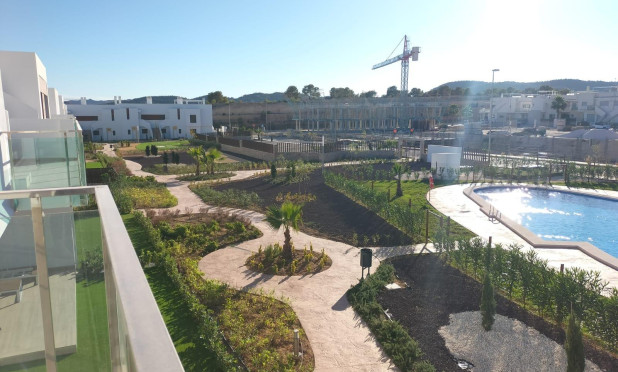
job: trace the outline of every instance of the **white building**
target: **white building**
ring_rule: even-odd
[[[206,103],[202,100],[189,100],[177,98],[175,104],[152,104],[152,99],[148,96],[146,104],[136,104],[122,103],[121,97],[114,97],[114,104],[106,105],[88,105],[85,97],[81,97],[81,104],[74,104],[68,105],[68,111],[76,117],[82,126],[86,136],[95,141],[107,141],[130,140],[134,141],[160,139],[190,138],[195,134],[205,134],[214,132],[212,113],[212,105]]]
[[[557,96],[562,96],[567,104],[566,108],[561,111],[561,116],[567,116],[573,124],[586,122],[592,125],[599,123],[618,123],[618,87],[606,87],[561,95],[556,92],[547,92],[543,94],[516,94],[493,98],[493,109],[494,123],[499,125],[540,126],[552,126],[557,112],[551,108],[552,103]]]

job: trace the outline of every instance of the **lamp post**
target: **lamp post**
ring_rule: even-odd
[[[494,80],[495,72],[501,71],[498,69],[493,69],[492,72],[491,96],[490,101],[490,114],[489,120],[488,153],[488,159],[490,167],[491,165],[491,140],[492,135],[493,113],[493,107],[494,85]]]

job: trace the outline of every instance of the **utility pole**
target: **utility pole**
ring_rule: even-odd
[[[493,113],[493,109],[494,87],[494,80],[495,72],[499,72],[501,70],[497,69],[493,69],[492,72],[491,96],[490,101],[490,111],[488,141],[488,159],[490,167],[491,165],[491,142],[492,135]]]

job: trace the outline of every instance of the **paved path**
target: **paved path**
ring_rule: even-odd
[[[502,243],[506,246],[511,243],[519,244],[525,249],[535,249],[540,258],[547,259],[550,266],[559,269],[560,265],[565,263],[565,267],[578,267],[582,269],[600,271],[602,279],[608,282],[611,287],[618,288],[618,271],[598,262],[577,249],[552,249],[533,248],[507,227],[498,222],[491,222],[475,202],[464,195],[463,190],[470,186],[470,184],[460,184],[432,189],[430,203],[438,210],[486,240],[490,235],[494,243]],[[612,192],[615,197],[618,193]]]
[[[206,256],[198,264],[205,277],[222,281],[236,288],[246,290],[261,289],[289,299],[291,305],[301,322],[313,349],[316,371],[389,371],[397,369],[383,352],[364,322],[358,318],[345,297],[346,291],[360,279],[359,250],[347,244],[314,237],[300,232],[292,232],[292,238],[296,248],[313,245],[315,251],[320,253],[323,248],[333,261],[333,265],[326,271],[312,275],[286,277],[261,274],[248,270],[244,265],[247,258],[261,246],[283,241],[283,232],[271,229],[264,220],[264,215],[256,212],[227,208],[219,208],[232,214],[241,215],[249,219],[264,235],[260,238],[216,251]],[[170,191],[178,200],[178,206],[173,208],[183,212],[211,208],[205,204],[188,188],[189,182],[182,182],[175,180],[174,176],[164,176],[154,175],[158,181],[166,183]],[[395,247],[373,248],[377,259],[409,253],[421,247],[405,246]],[[128,167],[134,175],[145,176],[152,174],[141,171],[141,165],[131,161],[126,161]],[[257,171],[240,171],[231,179],[240,179],[252,176]]]

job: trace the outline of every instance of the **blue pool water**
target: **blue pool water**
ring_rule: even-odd
[[[540,189],[497,187],[474,190],[475,193],[489,202],[505,216],[517,222],[545,240],[562,241],[587,241],[618,259],[618,201],[579,194]]]

